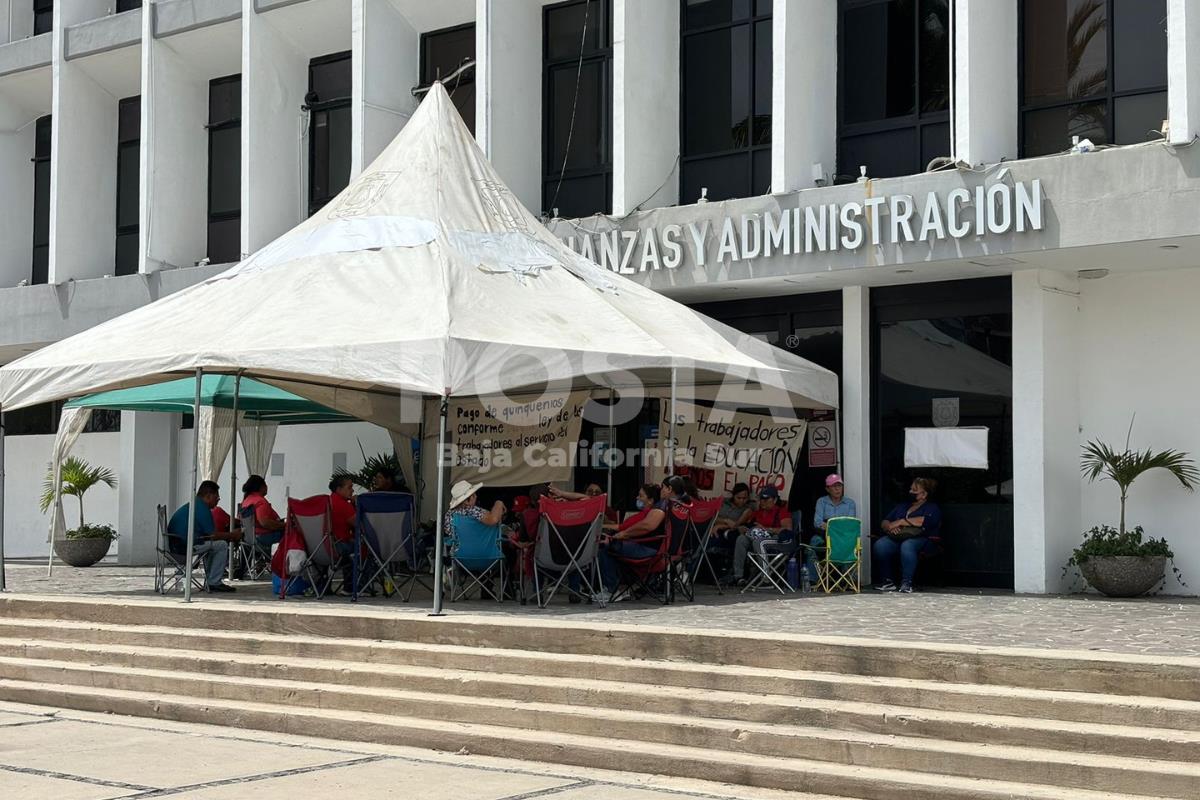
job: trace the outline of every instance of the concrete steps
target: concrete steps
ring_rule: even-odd
[[[870,800],[906,795],[924,798],[1196,798],[1200,792],[1200,662],[896,644],[576,624],[562,621],[401,616],[340,606],[340,619],[327,607],[234,604],[202,608],[155,602],[112,603],[0,597],[0,699],[180,720],[542,760],[582,766],[651,772]]]

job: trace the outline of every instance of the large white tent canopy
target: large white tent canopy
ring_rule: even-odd
[[[756,405],[835,409],[838,380],[833,373],[713,320],[579,256],[553,236],[507,189],[461,120],[441,85],[436,86],[388,148],[323,210],[234,268],[196,285],[42,349],[0,368],[0,409],[12,409],[110,389],[154,383],[196,373],[244,374],[392,430],[421,420],[421,399],[532,391],[548,384],[626,389],[704,386],[706,395],[734,403],[743,396]]]

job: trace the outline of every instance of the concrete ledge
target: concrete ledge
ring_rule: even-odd
[[[47,33],[7,43],[0,46],[0,75],[6,75],[49,65],[52,59],[52,33]]]
[[[141,9],[134,10],[110,15],[84,23],[70,27],[65,30],[65,58],[69,60],[92,54],[104,52],[140,43],[141,37]]]
[[[243,4],[238,0],[163,0],[153,6],[154,10],[153,30],[155,37],[164,37],[241,18]]]

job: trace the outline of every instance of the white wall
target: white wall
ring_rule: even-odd
[[[417,102],[410,90],[419,83],[419,63],[420,41],[417,31],[389,0],[354,0],[354,15],[352,35],[353,104],[352,108],[353,144],[351,175],[356,176],[373,161],[392,140],[416,109]]]
[[[174,51],[167,41],[150,38],[144,50],[141,133],[142,178],[145,188],[144,201],[141,205],[141,232],[144,271],[153,272],[165,266],[190,266],[205,257],[207,249],[207,189],[208,133],[206,129],[208,105],[208,76],[200,74]]]
[[[47,537],[49,518],[40,511],[38,505],[54,439],[52,435],[6,436],[5,443],[4,549],[6,558],[45,557],[48,553]],[[115,471],[119,469],[120,433],[93,433],[81,435],[72,453],[96,466],[105,466]],[[118,525],[118,492],[99,485],[84,496],[84,508],[88,523]],[[64,498],[64,507],[68,529],[78,526],[78,502],[73,498]],[[120,538],[116,545],[118,552],[122,544]]]
[[[1122,447],[1132,416],[1137,413],[1131,447],[1184,450],[1200,462],[1200,426],[1197,422],[1196,400],[1200,395],[1200,373],[1194,368],[1193,347],[1200,339],[1200,318],[1195,311],[1195,298],[1200,296],[1200,269],[1112,276],[1082,283],[1082,342],[1079,366],[1082,442],[1097,438]],[[1128,504],[1127,525],[1142,524],[1149,536],[1166,538],[1175,552],[1175,561],[1190,586],[1184,590],[1169,576],[1165,593],[1200,595],[1200,538],[1195,531],[1200,514],[1200,495],[1183,490],[1169,475],[1160,471],[1144,475],[1133,486]],[[1083,484],[1082,521],[1074,535],[1076,542],[1083,530],[1098,524],[1117,524],[1119,511],[1118,494],[1111,483]]]
[[[480,88],[477,97],[476,138],[499,174],[516,196],[535,214],[541,211],[542,143],[542,2],[538,0],[478,0],[476,30],[477,84]]]
[[[34,170],[31,161],[34,152],[35,124],[25,122],[24,127],[0,130],[0,186],[5,187],[0,201],[0,287],[10,287],[31,277],[34,185]]]
[[[246,0],[242,23],[244,67],[243,71],[242,140],[243,164],[242,187],[242,250],[247,253],[254,252],[298,224],[306,214],[301,211],[307,167],[307,138],[301,141],[302,123],[308,116],[300,111],[307,88],[308,57],[296,50],[265,16],[254,12],[254,0]]]

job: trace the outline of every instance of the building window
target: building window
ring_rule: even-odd
[[[434,31],[421,35],[421,56],[420,85],[426,88],[438,79],[443,81],[452,101],[473,135],[475,130],[475,107],[476,95],[474,62],[475,58],[475,23],[467,24]]]
[[[53,18],[53,0],[33,0],[34,29],[33,30],[34,35],[39,35],[51,31]]]
[[[351,53],[347,51],[312,59],[309,69],[309,92],[305,100],[310,109],[310,148],[309,215],[313,215],[348,185],[351,165]]]
[[[1094,144],[1133,144],[1153,138],[1167,115],[1167,39],[1166,0],[1027,0],[1021,4],[1021,155],[1038,156],[1069,150],[1074,136],[1090,139]]]
[[[51,169],[51,138],[52,118],[48,115],[37,119],[35,128],[34,171],[34,206],[31,284],[44,284],[48,282],[49,264],[49,245]]]
[[[207,255],[211,263],[234,263],[241,259],[240,213],[241,163],[241,74],[210,80],[208,124],[208,210]]]
[[[62,400],[4,412],[3,422],[6,436],[36,435],[52,435],[57,433],[59,421],[64,404]],[[109,432],[120,432],[121,412],[116,410],[93,409],[90,419],[82,432],[86,433]]]
[[[864,165],[869,177],[889,177],[921,173],[934,158],[950,155],[949,94],[949,0],[841,0],[839,18],[839,124],[838,183],[857,180]]]
[[[118,105],[118,139],[116,219],[115,274],[120,275],[136,274],[139,270],[139,246],[138,241],[139,215],[140,115],[140,97],[132,97],[121,100]]]
[[[681,203],[694,203],[705,188],[708,199],[717,200],[762,194],[770,191],[772,88],[772,0],[681,0],[681,162],[680,185]]]
[[[546,7],[543,13],[543,176],[543,210],[566,218],[611,212],[612,180],[611,109],[612,91],[611,6],[609,0],[572,0]]]
[[[139,9],[142,7],[142,0],[117,0],[116,10],[118,13],[128,11]]]

